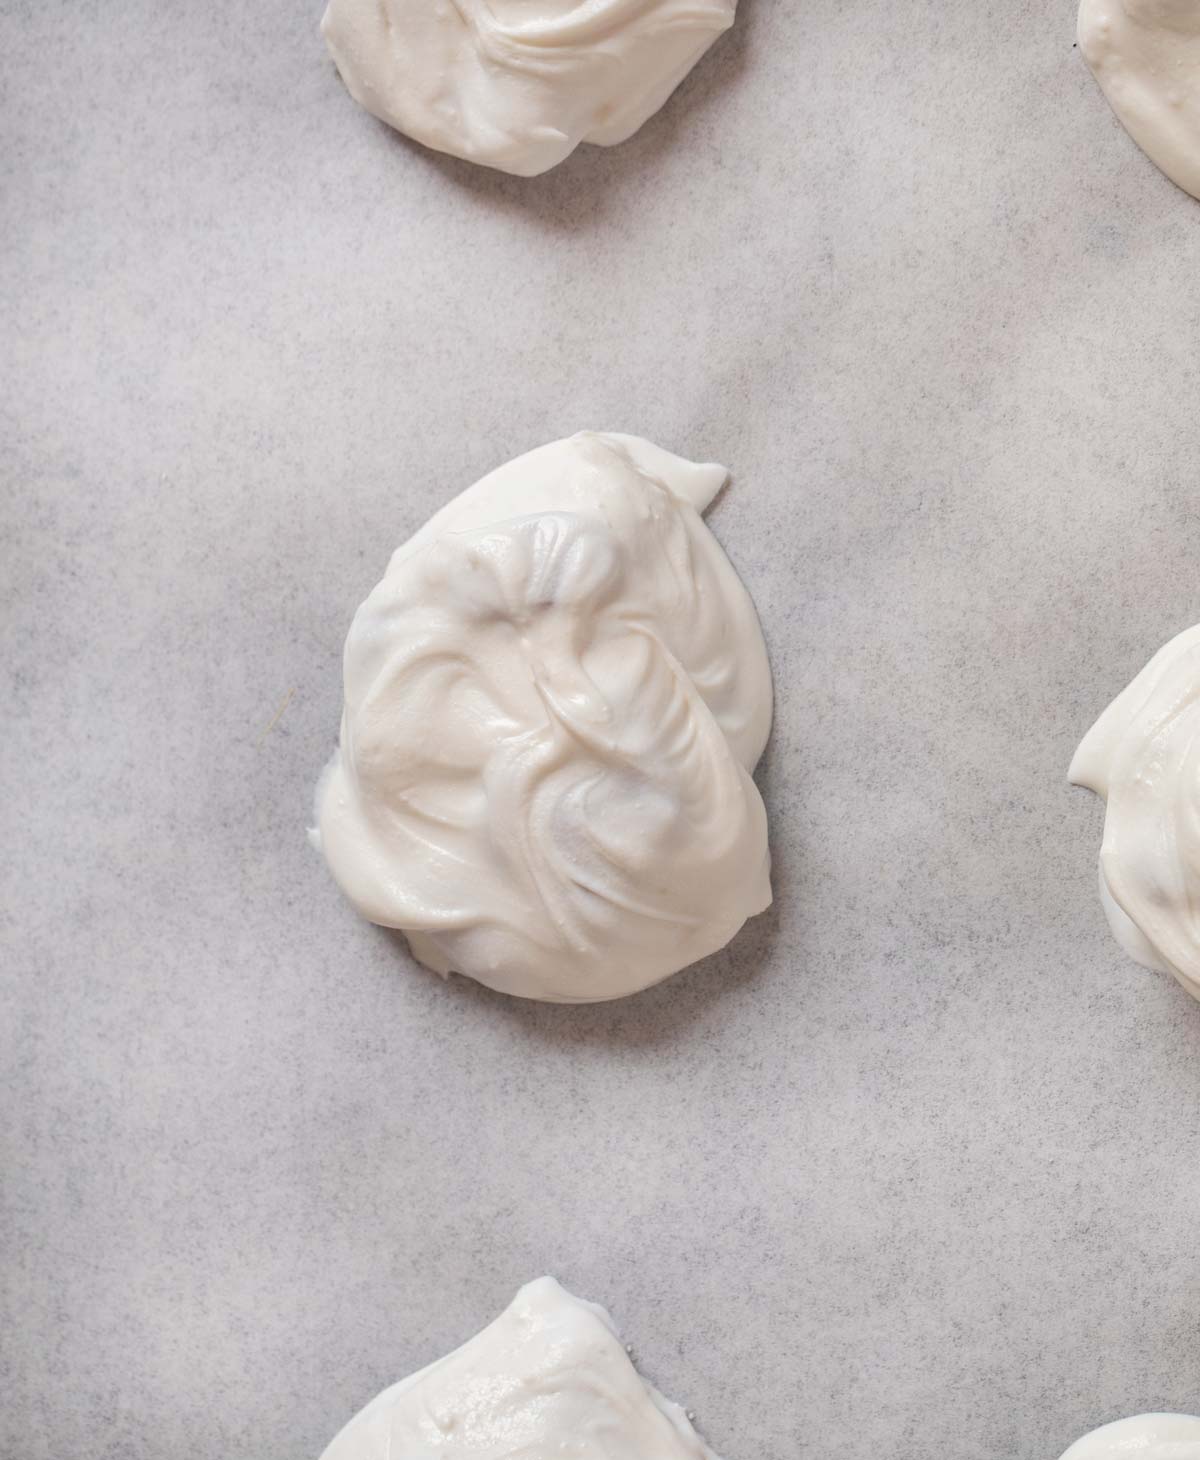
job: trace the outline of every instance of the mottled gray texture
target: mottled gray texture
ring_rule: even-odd
[[[1094,888],[1101,804],[1064,782],[1076,740],[1157,646],[1200,616],[1200,207],[1164,181],[1122,132],[1073,47],[1074,3],[948,4],[943,0],[753,0],[659,118],[613,152],[587,148],[546,178],[521,182],[438,158],[395,137],[348,100],[315,32],[319,6],[284,0],[205,4],[0,4],[4,732],[3,1007],[0,1011],[0,1455],[16,1460],[307,1460],[374,1391],[469,1335],[542,1271],[610,1307],[656,1383],[691,1406],[725,1460],[1053,1460],[1079,1432],[1125,1412],[1200,1404],[1200,1006],[1124,957],[1106,931]],[[758,601],[778,681],[778,723],[761,778],[773,824],[778,902],[724,953],[643,997],[591,1009],[528,1006],[418,971],[395,938],[356,919],[303,839],[312,785],[337,731],[340,642],[391,549],[455,491],[510,455],[583,426],[634,431],[736,471],[712,523]]]

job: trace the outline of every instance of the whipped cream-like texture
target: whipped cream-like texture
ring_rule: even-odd
[[[1113,933],[1131,957],[1148,968],[1172,973],[1194,997],[1200,998],[1200,629],[1199,625],[1171,639],[1104,712],[1078,748],[1069,771],[1070,780],[1105,797],[1107,805],[1100,864],[1100,893]]]
[[[657,110],[715,39],[733,23],[737,0],[330,0],[321,27],[350,95],[371,113],[429,147],[512,173],[529,176],[545,172],[568,156],[581,141],[611,146],[627,139]]]
[[[366,918],[405,931],[416,958],[442,975],[456,970],[502,992],[561,1002],[609,1000],[647,987],[719,948],[771,900],[766,815],[751,774],[769,735],[773,693],[764,642],[751,599],[700,515],[727,479],[724,467],[692,464],[637,437],[586,432],[537,449],[495,470],[444,508],[393,556],[385,576],[356,614],[344,651],[345,704],[338,752],[317,790],[318,841],[339,884]]]
[[[541,1460],[561,1456],[577,1460],[716,1460],[680,1406],[667,1400],[637,1374],[608,1314],[600,1307],[570,1295],[552,1278],[546,1276],[523,1287],[503,1314],[464,1346],[380,1394],[343,1429],[324,1452],[321,1460]]]
[[[1136,142],[1167,176],[1191,195],[1200,198],[1200,0],[1082,0],[1078,25],[1079,45],[1115,113]]]
[[[1180,1414],[1150,1413],[1118,1421],[1095,1430],[1072,1445],[1060,1460],[1200,1460],[1200,1418]]]

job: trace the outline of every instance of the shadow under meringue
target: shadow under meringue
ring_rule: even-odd
[[[364,111],[364,117],[416,163],[441,174],[453,184],[500,209],[532,215],[551,231],[575,232],[600,224],[618,199],[617,188],[652,172],[662,157],[677,148],[683,148],[717,95],[733,86],[746,67],[753,30],[754,0],[740,0],[734,25],[713,44],[658,111],[628,140],[611,148],[584,143],[553,169],[534,177],[517,176],[426,147]]]
[[[645,990],[616,999],[591,1003],[554,1003],[502,994],[457,973],[443,981],[414,961],[401,931],[380,929],[404,958],[406,975],[437,979],[445,985],[439,992],[453,1007],[490,1010],[490,1015],[519,1025],[525,1034],[556,1045],[614,1043],[633,1048],[661,1048],[688,1037],[692,1027],[718,1005],[752,985],[771,959],[779,941],[781,910],[790,894],[793,877],[783,838],[778,849],[772,846],[772,903],[765,911],[747,921],[732,941],[723,948]],[[754,774],[770,813],[772,752],[770,740]]]

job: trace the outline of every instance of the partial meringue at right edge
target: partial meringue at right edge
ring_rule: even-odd
[[[1097,792],[1107,804],[1099,877],[1101,899],[1114,935],[1129,955],[1146,968],[1172,973],[1191,995],[1200,1000],[1200,625],[1184,631],[1165,645],[1098,719],[1077,750],[1068,772],[1071,782]]]
[[[1104,1426],[1083,1437],[1066,1451],[1060,1460],[1200,1460],[1200,1418],[1181,1414],[1149,1413],[1118,1421]]]
[[[1200,0],[1081,0],[1078,22],[1078,43],[1101,89],[1126,131],[1163,173],[1185,191],[1200,199]]]

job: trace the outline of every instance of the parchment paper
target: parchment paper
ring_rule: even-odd
[[[1084,1429],[1141,1409],[1200,1407],[1200,1008],[1169,980],[1133,967],[1107,933],[1095,889],[1102,805],[1065,782],[1070,755],[1095,716],[1169,636],[1200,619],[1200,207],[1164,180],[1119,128],[1076,51],[1071,0],[742,0],[737,25],[635,140],[523,182],[438,157],[400,139],[351,104],[317,36],[318,4],[11,1],[0,5],[4,732],[3,1007],[0,1012],[0,1455],[15,1460],[309,1460],[377,1389],[461,1342],[543,1271],[611,1309],[649,1377],[688,1406],[724,1460],[1053,1460]],[[312,787],[337,735],[343,633],[393,548],[450,496],[511,455],[583,427],[632,431],[735,472],[710,520],[758,602],[777,679],[778,723],[760,777],[771,819],[777,903],[725,952],[641,998],[584,1009],[524,1005],[417,970],[397,938],[357,920],[304,840]]]

